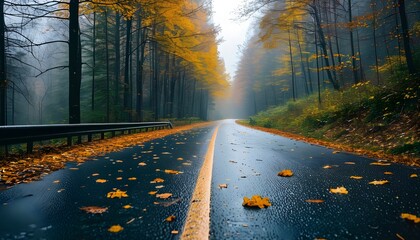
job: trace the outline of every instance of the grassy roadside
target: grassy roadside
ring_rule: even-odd
[[[379,87],[368,82],[357,84],[343,91],[324,90],[321,97],[322,101],[319,105],[315,95],[261,112],[242,123],[253,127],[283,135],[291,134],[294,138],[347,151],[359,153],[377,158],[383,158],[411,165],[420,166],[420,104],[419,100],[420,86],[418,78],[406,78],[385,86]]]

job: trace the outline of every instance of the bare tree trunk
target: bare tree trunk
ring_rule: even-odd
[[[106,122],[109,123],[110,121],[110,72],[109,57],[108,32],[108,12],[106,8],[105,11],[105,46],[106,66]]]
[[[124,111],[126,111],[128,117],[128,121],[131,121],[131,115],[130,102],[131,98],[130,85],[130,74],[131,50],[131,37],[132,23],[132,19],[128,19],[126,22],[126,40],[125,55],[125,59],[124,80]]]
[[[143,121],[143,116],[142,112],[143,108],[143,75],[144,65],[145,55],[144,57],[145,51],[145,41],[146,33],[147,29],[145,28],[141,31],[142,24],[141,20],[141,16],[138,17],[137,26],[138,30],[137,37],[137,45],[136,61],[137,65],[136,76],[136,110],[137,116],[139,121]]]
[[[5,30],[4,7],[4,0],[1,0],[0,3],[0,125],[6,125],[7,123],[7,86],[6,63],[5,34]]]
[[[352,67],[354,82],[356,84],[360,82],[357,71],[357,67],[355,51],[354,42],[353,32],[352,19],[352,7],[351,0],[348,0],[348,4],[349,22],[350,44],[351,49]]]
[[[93,28],[92,47],[92,55],[93,59],[92,68],[92,76],[91,103],[91,110],[94,111],[95,109],[95,83],[96,65],[96,12],[94,12],[93,15]]]
[[[119,102],[119,97],[120,73],[121,58],[120,43],[120,27],[121,17],[119,13],[116,13],[115,20],[114,46],[115,56],[114,77],[114,106],[118,107],[117,108],[115,112],[115,117],[117,121],[118,118],[118,110]]]
[[[291,71],[292,77],[292,91],[293,101],[296,101],[296,97],[295,80],[295,75],[294,68],[293,55],[291,43],[291,38],[290,29],[288,32],[289,54],[290,56],[290,58]]]
[[[376,1],[372,0],[371,1],[372,12],[373,18],[372,28],[373,30],[373,40],[375,59],[375,69],[377,84],[378,85],[380,84],[379,65],[378,59],[377,44],[377,38],[376,34],[377,26],[377,22],[376,5]]]
[[[81,71],[82,67],[81,62],[81,43],[80,39],[79,16],[79,0],[70,0],[69,11],[69,124],[76,124],[81,122],[80,111],[80,98],[81,76]]]
[[[408,24],[405,8],[405,1],[403,0],[398,0],[399,12],[400,13],[401,25],[403,36],[404,49],[405,53],[406,61],[409,73],[411,74],[415,74],[416,73],[416,69],[414,63],[411,51]]]

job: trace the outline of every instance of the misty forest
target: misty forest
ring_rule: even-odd
[[[232,17],[238,21],[253,18],[253,25],[248,33],[249,38],[241,48],[241,55],[234,77],[226,73],[223,59],[218,51],[218,43],[224,40],[217,36],[220,28],[212,23],[212,1],[150,1],[146,0],[44,1],[1,1],[0,32],[3,36],[0,46],[1,63],[0,108],[0,125],[131,122],[190,119],[190,121],[230,118],[249,119],[249,124],[278,129],[313,137],[335,140],[343,136],[352,141],[356,137],[347,135],[356,132],[361,140],[368,134],[387,129],[396,134],[407,133],[399,143],[418,150],[418,118],[420,14],[419,1],[386,0],[370,1],[348,0],[320,1],[287,1],[261,0],[243,1]],[[373,139],[381,143],[394,138],[392,134],[388,139]]]

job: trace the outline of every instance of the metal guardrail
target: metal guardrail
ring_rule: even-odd
[[[34,142],[61,138],[67,138],[67,144],[72,145],[72,137],[78,137],[78,143],[81,143],[82,136],[87,136],[89,142],[92,141],[92,134],[101,134],[101,139],[104,139],[104,133],[111,132],[114,137],[116,132],[120,131],[121,132],[130,131],[141,129],[152,130],[168,128],[172,128],[173,127],[171,122],[141,122],[137,123],[97,123],[75,124],[65,124],[43,125],[20,125],[0,126],[0,146],[7,146],[9,145],[27,143],[27,152],[32,152]]]

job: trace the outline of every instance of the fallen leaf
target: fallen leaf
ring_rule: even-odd
[[[158,185],[160,186],[155,186],[156,189],[160,189],[164,187],[164,185]]]
[[[330,192],[336,194],[348,194],[348,192],[346,188],[344,187],[338,187],[334,189],[332,188],[331,187]]]
[[[327,169],[331,169],[333,167],[329,165],[326,165],[322,168]]]
[[[183,172],[178,171],[174,170],[170,170],[166,169],[165,170],[164,172],[168,174],[175,174],[175,175],[183,173]]]
[[[121,199],[123,197],[128,197],[127,193],[125,192],[127,191],[122,191],[118,189],[116,189],[115,192],[110,192],[107,194],[107,198],[111,198],[111,199],[115,198],[119,198]]]
[[[137,165],[142,166],[146,166],[147,164],[145,162],[141,162]]]
[[[83,207],[79,208],[79,209],[84,211],[88,213],[97,214],[101,214],[107,211],[108,209],[108,207],[89,206],[85,207]]]
[[[150,195],[154,195],[159,191],[151,191],[147,193]]]
[[[392,175],[394,173],[390,172],[384,172],[385,175]]]
[[[219,188],[226,188],[229,186],[226,184],[219,184]]]
[[[289,177],[293,176],[293,174],[292,170],[288,169],[284,170],[283,170],[278,173],[278,176],[285,177]]]
[[[163,183],[164,181],[164,179],[160,178],[155,178],[154,180],[149,183]]]
[[[261,196],[257,195],[253,195],[250,200],[248,197],[245,197],[244,196],[242,205],[245,207],[259,207],[260,209],[271,206],[271,202],[270,202],[268,197],[266,197],[262,198]]]
[[[168,222],[173,222],[176,218],[176,217],[172,215],[168,217],[164,220]]]
[[[105,179],[97,179],[96,182],[99,183],[105,183],[108,181]]]
[[[117,177],[116,180],[121,181],[122,179],[122,177]]]
[[[325,201],[321,199],[309,199],[304,201],[307,201],[305,202],[312,203],[322,203]]]
[[[351,179],[355,179],[358,180],[364,178],[361,176],[350,176]]]
[[[402,213],[401,216],[401,218],[409,220],[414,222],[415,223],[420,223],[420,218],[415,215],[406,213]]]
[[[177,235],[179,232],[177,230],[173,230],[172,229],[171,234]]]
[[[416,174],[412,174],[411,173],[410,178],[417,178],[419,176]]]
[[[99,176],[101,174],[97,173],[93,173],[95,174],[92,174],[92,176]]]
[[[391,163],[377,162],[374,162],[370,163],[370,165],[381,166],[390,166],[391,164]]]
[[[129,209],[134,208],[132,206],[128,204],[129,205],[124,205],[123,208],[125,209]]]
[[[172,196],[172,194],[170,193],[164,193],[160,194],[156,194],[156,196],[157,198],[166,199]]]
[[[53,181],[54,184],[56,184],[60,183],[60,180],[57,180]]]
[[[340,153],[340,151],[334,151],[331,153],[335,154]]]
[[[66,189],[60,189],[56,192],[60,193]]]
[[[403,240],[405,240],[405,238],[404,238],[399,234],[397,233],[396,235],[398,239]]]
[[[125,223],[128,224],[132,223],[135,219],[136,218],[132,218],[132,219]]]
[[[132,177],[127,179],[130,181],[134,181],[138,179],[136,177]]]
[[[344,162],[344,164],[349,165],[355,165],[357,163],[353,162]]]
[[[185,160],[181,157],[177,158],[178,162],[179,161]]]
[[[117,233],[123,230],[124,228],[119,225],[115,225],[111,226],[108,230],[108,231],[113,233]]]
[[[122,160],[116,160],[117,163],[122,163],[124,161]]]
[[[389,181],[387,180],[378,180],[380,181],[374,180],[376,181],[369,182],[369,184],[374,185],[383,185],[389,183]]]
[[[78,168],[69,168],[69,170],[74,170],[75,171],[80,169]]]

